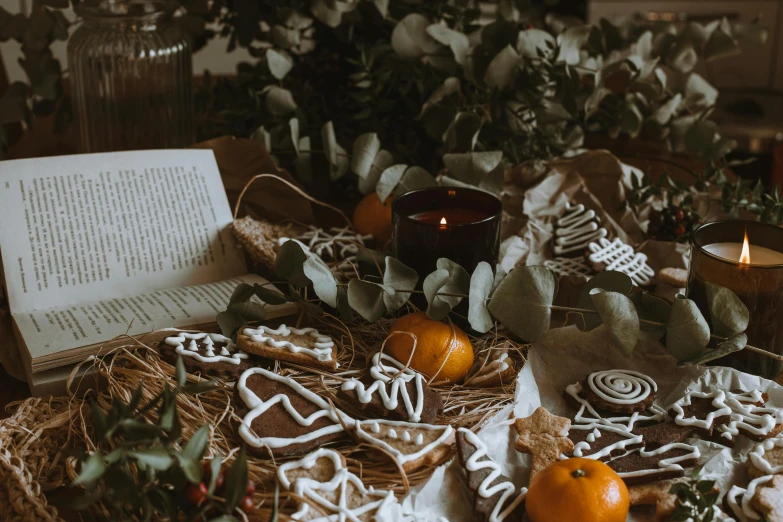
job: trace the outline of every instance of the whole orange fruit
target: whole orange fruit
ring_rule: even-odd
[[[398,319],[392,326],[385,347],[385,352],[404,364],[410,359],[410,367],[437,382],[446,380],[453,384],[461,381],[473,365],[474,359],[473,347],[464,331],[456,326],[429,319],[425,313],[419,312],[406,315]],[[392,334],[396,332],[407,332],[416,336],[416,347],[411,358],[414,342],[410,335],[402,334]]]
[[[568,521],[591,522],[625,522],[630,506],[627,487],[615,471],[602,462],[583,458],[572,458],[554,463],[533,477],[526,498],[526,510],[531,522],[561,522]]]
[[[368,234],[373,236],[376,241],[381,245],[385,244],[391,237],[392,231],[392,219],[391,198],[388,198],[385,203],[381,203],[380,199],[376,192],[367,195],[359,202],[354,211],[353,218],[354,229],[361,234]]]

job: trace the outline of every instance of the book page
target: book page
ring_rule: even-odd
[[[10,307],[16,317],[29,317],[29,327],[23,330],[26,337],[31,328],[66,328],[72,342],[83,344],[98,336],[114,335],[104,330],[113,320],[138,315],[133,326],[141,328],[161,318],[145,315],[131,298],[163,288],[198,285],[241,276],[247,271],[229,227],[232,216],[212,150],[158,150],[68,156],[0,162],[0,243]],[[172,293],[171,302],[164,305],[179,314],[185,313],[176,307],[177,297]],[[32,312],[57,309],[64,311],[48,316]],[[106,306],[86,305],[99,302],[114,303]],[[104,326],[98,334],[92,323]]]
[[[214,323],[216,314],[226,309],[232,293],[240,282],[264,284],[267,280],[257,275],[247,274],[242,276],[212,283],[164,289],[135,295],[83,302],[78,304],[30,312],[14,313],[13,317],[27,344],[32,360],[52,355],[58,357],[60,351],[101,343],[127,333],[131,335],[146,333],[163,328],[192,326],[197,324]],[[269,311],[279,308],[270,306]]]

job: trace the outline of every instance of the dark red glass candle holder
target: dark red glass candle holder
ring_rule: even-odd
[[[753,245],[783,253],[783,228],[751,221],[732,220],[707,223],[694,231],[692,239],[691,260],[686,296],[694,301],[710,324],[711,319],[707,303],[705,282],[731,289],[747,307],[750,313],[750,321],[746,332],[749,344],[779,355],[783,355],[783,264],[753,264]],[[739,370],[772,379],[778,376],[783,368],[783,364],[776,360],[747,350],[743,350],[717,360],[713,364],[733,367]],[[751,264],[745,264],[718,256],[709,251],[709,245],[727,242],[741,243],[746,232],[751,246]]]
[[[392,207],[392,236],[394,257],[417,272],[421,282],[427,275],[436,270],[436,263],[439,258],[447,258],[459,264],[471,274],[482,260],[494,265],[498,259],[500,240],[500,227],[502,211],[502,201],[489,193],[474,189],[450,187],[435,187],[408,192],[394,200]]]

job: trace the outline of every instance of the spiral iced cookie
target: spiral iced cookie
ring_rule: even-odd
[[[627,413],[644,412],[650,408],[654,402],[657,389],[657,385],[650,377],[639,372],[628,370],[615,369],[591,373],[582,385],[585,399],[598,410],[616,413]]]

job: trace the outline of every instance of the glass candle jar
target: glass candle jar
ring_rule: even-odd
[[[479,262],[486,261],[494,268],[499,253],[502,204],[500,200],[491,194],[479,190],[451,187],[435,187],[408,192],[396,198],[392,205],[393,256],[416,271],[420,277],[420,282],[435,269],[438,258],[447,258],[459,264],[472,274]]]
[[[75,112],[83,152],[91,152],[186,147],[194,142],[192,83],[192,53],[187,37],[173,22],[172,15],[178,4],[168,0],[88,0],[74,5],[83,22],[71,37],[68,44],[68,57]]]
[[[748,344],[783,356],[783,228],[751,221],[737,221],[710,222],[700,227],[693,233],[691,262],[686,295],[696,303],[708,322],[712,324],[707,304],[705,281],[732,290],[747,307],[750,313],[750,321],[747,330]],[[717,360],[715,364],[734,367],[739,370],[772,379],[778,376],[783,368],[783,363],[746,349]],[[743,245],[747,233],[749,259],[743,257]]]

